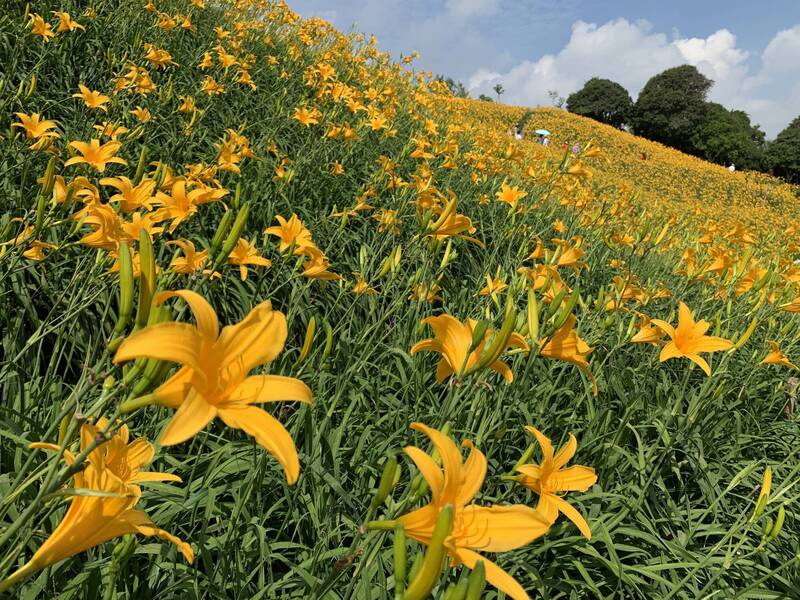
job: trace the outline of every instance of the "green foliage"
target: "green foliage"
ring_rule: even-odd
[[[796,117],[787,128],[780,132],[774,141],[770,143],[766,155],[766,163],[773,171],[775,175],[782,177],[793,183],[800,183],[800,117]]]
[[[766,339],[714,361],[713,380],[674,361],[657,369],[657,351],[629,344],[628,325],[590,302],[614,275],[605,265],[621,254],[581,225],[580,215],[547,198],[551,189],[524,179],[532,209],[511,218],[498,202],[479,209],[478,197],[498,190],[500,176],[473,183],[469,168],[436,169],[436,176],[460,198],[459,211],[480,215],[477,234],[495,250],[486,253],[461,240],[454,245],[457,259],[444,267],[415,231],[411,188],[380,190],[372,205],[397,208],[403,228],[397,237],[379,230],[371,218],[329,219],[331,211],[352,205],[368,181],[381,177],[377,160],[383,155],[396,159],[398,172],[410,180],[418,165],[407,153],[412,137],[425,135],[405,96],[393,121],[396,138],[366,133],[346,146],[292,120],[290,109],[314,100],[301,75],[317,56],[289,59],[288,42],[274,30],[275,48],[254,48],[256,92],[233,86],[216,102],[198,93],[203,75],[193,70],[206,46],[216,43],[215,27],[229,26],[215,6],[193,18],[195,30],[170,34],[153,28],[153,17],[136,2],[94,0],[98,18],[86,22],[86,32],[46,46],[26,32],[21,4],[0,15],[0,55],[5,85],[0,92],[0,205],[9,216],[29,219],[47,157],[30,152],[26,141],[7,135],[15,111],[38,111],[58,121],[65,140],[89,138],[95,117],[69,97],[78,81],[108,91],[110,77],[143,53],[143,39],[168,49],[183,69],[152,73],[159,91],[148,97],[115,96],[106,118],[137,127],[128,110],[146,104],[154,118],[141,138],[126,139],[121,154],[134,166],[142,146],[176,170],[189,163],[214,163],[225,128],[242,129],[260,158],[243,163],[240,175],[220,171],[221,183],[251,204],[245,235],[274,259],[270,269],[255,269],[245,282],[230,265],[221,265],[221,280],[169,275],[165,285],[200,289],[228,325],[266,298],[287,315],[290,339],[269,372],[301,378],[314,390],[314,405],[269,407],[287,426],[299,450],[302,469],[298,485],[288,488],[276,461],[246,436],[215,422],[187,443],[158,451],[153,469],[179,473],[182,485],[146,485],[142,505],[157,525],[193,543],[198,555],[193,566],[185,565],[170,545],[141,537],[125,561],[113,561],[113,541],[56,565],[14,590],[17,598],[98,599],[104,584],[118,600],[311,598],[337,600],[392,599],[393,548],[385,532],[361,532],[386,456],[421,440],[407,429],[411,421],[450,422],[457,438],[471,438],[489,457],[489,474],[479,502],[536,504],[535,496],[499,478],[531,443],[521,427],[532,423],[555,438],[570,431],[582,441],[577,459],[598,469],[599,484],[573,501],[590,519],[595,535],[588,543],[563,519],[542,541],[496,559],[537,596],[552,598],[789,598],[798,590],[799,514],[790,508],[782,535],[763,550],[758,530],[748,523],[765,459],[775,465],[777,501],[768,504],[765,515],[776,515],[779,502],[797,500],[800,442],[796,416],[785,417],[784,376],[754,366]],[[56,458],[28,449],[30,442],[56,439],[60,409],[68,403],[82,413],[113,393],[128,392],[121,383],[106,391],[103,379],[120,371],[110,361],[106,345],[115,327],[119,281],[106,254],[80,246],[75,222],[63,206],[50,207],[42,238],[56,246],[45,262],[30,262],[15,248],[0,256],[0,526],[4,533],[35,497],[47,474],[60,467]],[[447,386],[434,383],[435,359],[409,356],[409,348],[420,339],[419,319],[443,311],[464,317],[499,316],[490,298],[475,296],[487,273],[512,274],[531,249],[531,235],[550,236],[554,218],[567,225],[564,235],[586,238],[592,270],[581,278],[582,303],[588,304],[580,334],[593,344],[601,394],[596,398],[574,366],[520,355],[509,360],[516,377],[512,386],[487,373]],[[296,257],[281,255],[261,236],[264,228],[295,211],[342,274],[358,271],[380,291],[378,296],[354,296],[346,284],[314,282],[297,276]],[[4,574],[36,549],[65,513],[62,498],[52,498],[43,514],[0,551],[14,560],[0,564]],[[680,297],[700,297],[660,254],[628,252],[624,258],[646,282],[664,281]],[[747,305],[708,300],[702,312],[717,315],[721,335],[733,335],[752,316]],[[156,440],[173,412],[152,406],[126,418],[134,435]],[[208,245],[222,217],[222,205],[206,205],[179,233]],[[333,330],[330,353],[318,338],[305,361],[294,367],[311,317]],[[444,302],[430,304],[410,300],[409,280],[441,278]],[[189,136],[176,112],[180,95],[192,94],[204,105]],[[409,460],[401,459],[403,476],[380,510],[396,512],[414,471]],[[272,143],[293,160],[291,184],[271,180],[278,161],[266,150]],[[377,280],[382,261],[398,242],[405,248],[396,275]],[[157,244],[157,262],[166,271],[174,248]],[[30,98],[16,92],[35,73],[40,83]],[[279,55],[291,77],[267,66],[267,53]],[[81,14],[85,0],[63,0],[57,8]],[[347,174],[335,178],[327,168],[333,159],[345,161]],[[187,10],[185,2],[155,0],[163,11]],[[57,3],[40,0],[32,8],[47,16]],[[669,318],[669,304],[649,306],[651,314]],[[798,339],[798,323],[787,320],[786,339]],[[460,575],[455,568],[434,596]],[[757,315],[777,320],[768,304]],[[9,495],[16,479],[31,482]],[[464,137],[463,154],[475,149]]]
[[[494,102],[494,101],[491,97],[481,93],[478,98],[479,100],[487,102]]]
[[[594,77],[586,82],[582,89],[568,96],[566,103],[567,110],[576,114],[592,118],[598,121],[617,127],[628,124],[633,110],[633,102],[627,90],[617,83],[610,80]]]
[[[687,152],[696,153],[697,149],[692,142],[692,136],[705,119],[706,105],[706,95],[713,82],[700,73],[694,66],[685,65],[668,69],[650,79],[639,94],[634,109],[633,127],[637,134]]]
[[[436,80],[445,83],[450,90],[453,95],[459,98],[469,98],[469,93],[463,83],[450,77],[445,77],[440,75],[436,77]]]
[[[706,103],[704,120],[692,136],[691,141],[698,153],[709,161],[724,164],[734,163],[738,169],[762,170],[765,139],[765,135],[758,127],[751,124],[749,117],[744,111],[732,111],[717,103]]]

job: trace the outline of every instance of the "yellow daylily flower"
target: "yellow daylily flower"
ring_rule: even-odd
[[[556,520],[559,512],[563,514],[577,526],[580,531],[587,539],[591,539],[591,530],[583,515],[557,494],[561,492],[577,491],[584,492],[597,482],[597,477],[593,468],[580,465],[575,465],[565,468],[566,463],[573,457],[577,449],[577,439],[570,433],[567,443],[555,453],[550,439],[534,427],[529,426],[525,428],[536,437],[543,454],[542,464],[524,464],[516,468],[522,475],[518,482],[539,495],[539,501],[536,508],[553,524]]]
[[[632,337],[631,342],[634,343],[644,343],[659,344],[663,343],[663,339],[665,334],[662,330],[655,325],[647,315],[639,314],[640,322],[638,326],[639,328],[638,332]]]
[[[37,140],[43,138],[55,138],[59,137],[58,133],[51,130],[57,127],[56,121],[43,119],[39,113],[33,113],[29,115],[19,112],[14,113],[21,120],[16,123],[12,123],[11,127],[24,129],[26,138],[30,140]]]
[[[769,353],[761,362],[761,364],[776,364],[797,370],[800,370],[797,365],[791,362],[788,356],[780,350],[777,343],[773,341],[769,342],[771,349]]]
[[[439,384],[454,374],[459,377],[471,372],[477,365],[483,354],[487,342],[496,331],[489,327],[475,348],[469,353],[473,343],[473,337],[477,321],[469,318],[463,323],[448,313],[423,319],[421,323],[430,325],[435,334],[434,338],[420,341],[411,348],[411,354],[423,351],[439,352],[442,356],[437,366],[436,380]],[[488,368],[501,374],[509,384],[513,381],[513,373],[505,363],[498,359],[488,365]],[[515,347],[528,351],[530,347],[520,334],[513,332],[509,338],[504,349]]]
[[[652,323],[661,329],[671,340],[662,350],[660,356],[660,363],[675,357],[685,357],[699,366],[709,377],[711,373],[710,365],[698,354],[709,352],[714,352],[728,349],[734,346],[733,342],[719,337],[704,335],[710,325],[704,320],[695,322],[691,311],[685,303],[679,302],[679,321],[677,329],[663,320],[653,319]]]
[[[80,92],[73,94],[72,97],[79,98],[83,100],[86,107],[93,109],[100,109],[107,112],[107,106],[104,106],[110,101],[110,97],[103,94],[98,91],[91,90],[86,86],[80,83],[79,85]]]
[[[45,21],[40,15],[33,13],[30,16],[30,21],[32,24],[31,34],[41,37],[45,43],[50,41],[55,35],[50,24]]]
[[[209,259],[209,254],[208,250],[197,251],[193,243],[188,240],[175,240],[167,242],[167,244],[176,245],[183,251],[184,256],[177,256],[172,259],[170,265],[175,272],[183,274],[191,274],[203,268]]]
[[[88,454],[85,468],[74,475],[74,488],[104,493],[106,495],[75,495],[60,523],[29,561],[0,584],[0,591],[5,591],[11,586],[35,572],[117,537],[129,534],[139,534],[163,539],[176,545],[188,562],[193,562],[193,552],[191,546],[169,533],[155,526],[146,513],[135,508],[141,496],[141,488],[136,484],[162,481],[181,482],[180,478],[171,474],[139,470],[151,461],[154,455],[153,447],[146,439],[140,438],[130,443],[128,428],[123,424],[109,441],[98,446]],[[85,450],[106,429],[107,421],[100,418],[96,424],[82,424],[80,435],[80,450]],[[47,443],[34,443],[30,447],[58,451],[62,450],[58,445]],[[69,465],[74,464],[76,455],[67,448],[62,455]]]
[[[51,11],[58,19],[57,33],[77,31],[79,29],[85,31],[85,27],[79,23],[73,20],[69,13],[61,11]]]
[[[84,163],[98,171],[103,172],[109,162],[124,165],[128,165],[127,161],[121,158],[114,156],[123,144],[117,141],[110,141],[101,145],[99,139],[93,139],[88,142],[74,141],[67,144],[72,148],[79,152],[82,156],[75,156],[65,161],[64,165],[67,166]]]
[[[341,275],[335,273],[328,270],[330,263],[323,253],[315,246],[310,247],[305,247],[303,253],[306,257],[306,261],[303,264],[303,275],[308,278],[326,280],[339,280],[343,279]]]
[[[467,439],[461,445],[471,450],[466,462],[451,437],[421,423],[412,423],[411,428],[428,436],[441,458],[442,467],[438,466],[433,457],[419,448],[408,445],[404,450],[418,468],[430,487],[432,496],[430,503],[399,518],[407,536],[423,544],[429,544],[440,511],[448,506],[453,506],[453,523],[450,536],[444,542],[453,567],[462,564],[473,570],[479,561],[485,564],[486,581],[515,600],[527,600],[528,596],[523,587],[510,574],[478,552],[504,552],[519,548],[544,535],[550,527],[550,522],[538,511],[525,505],[481,506],[470,503],[481,488],[487,471],[486,457]]]
[[[279,225],[266,228],[264,234],[276,236],[280,239],[279,246],[279,251],[282,253],[294,245],[294,255],[305,254],[306,248],[315,246],[311,233],[305,226],[294,212],[288,220],[278,214],[276,217]]]
[[[220,331],[216,313],[203,297],[190,290],[160,293],[155,299],[156,305],[177,296],[187,302],[197,321],[197,327],[184,323],[167,322],[149,326],[129,336],[119,347],[114,358],[116,364],[138,358],[149,358],[177,363],[183,366],[152,394],[157,403],[177,410],[161,435],[161,445],[174,445],[190,439],[217,416],[229,427],[243,430],[277,459],[282,466],[290,485],[297,481],[300,468],[296,449],[289,433],[278,420],[254,404],[279,401],[295,401],[311,403],[313,394],[306,384],[295,378],[277,375],[248,375],[254,368],[274,360],[283,348],[287,335],[286,319],[283,313],[274,310],[269,300],[258,304],[239,324],[226,326]]]
[[[318,124],[321,114],[318,109],[314,108],[300,107],[296,107],[294,113],[293,118],[303,125],[307,127],[314,124]]]
[[[575,316],[571,314],[560,328],[547,340],[543,340],[539,349],[539,354],[545,357],[572,363],[579,367],[592,381],[594,388],[595,396],[597,392],[597,383],[590,369],[587,357],[593,350],[578,334],[575,330],[576,320]]]
[[[132,212],[143,208],[150,211],[157,202],[153,195],[156,184],[155,180],[143,179],[138,185],[134,185],[130,179],[124,176],[118,177],[108,177],[98,180],[101,185],[115,188],[119,191],[108,199],[111,202],[120,202],[120,209],[124,212]]]
[[[496,198],[501,202],[508,204],[512,209],[516,208],[518,201],[526,197],[528,193],[520,189],[516,186],[510,186],[505,182],[503,182],[500,191],[496,192]]]
[[[240,238],[232,250],[228,257],[228,263],[238,265],[240,270],[240,277],[242,281],[247,280],[248,270],[247,265],[252,265],[269,267],[273,264],[270,260],[259,255],[255,245],[244,238]]]

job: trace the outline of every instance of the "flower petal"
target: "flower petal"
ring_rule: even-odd
[[[494,587],[507,595],[514,600],[529,600],[529,596],[519,582],[508,573],[496,564],[477,553],[471,550],[463,548],[456,548],[455,554],[460,562],[470,569],[474,569],[478,562],[483,562],[487,581]]]
[[[299,460],[294,442],[289,433],[281,423],[271,415],[258,407],[250,406],[232,408],[228,407],[219,409],[219,417],[230,427],[240,429],[255,438],[255,441],[276,458],[283,468],[289,485],[293,485],[298,480],[300,469]]]
[[[198,351],[202,342],[202,338],[197,328],[185,323],[164,322],[149,326],[133,334],[123,341],[119,347],[114,357],[114,363],[119,363],[137,358],[150,358],[172,362],[197,368],[199,363]]]
[[[216,340],[219,334],[219,324],[217,316],[214,310],[204,297],[194,291],[188,290],[173,291],[160,293],[155,298],[155,302],[158,306],[168,299],[174,297],[178,297],[184,300],[189,306],[197,322],[197,327],[203,337],[212,342]]]
[[[197,393],[191,393],[179,407],[161,435],[160,444],[165,446],[178,444],[194,436],[212,421],[217,414],[217,409]]]
[[[595,484],[597,480],[597,476],[593,468],[580,465],[573,465],[573,466],[551,473],[548,478],[548,487],[555,491],[585,491],[590,487]]]
[[[431,457],[431,456],[419,448],[412,446],[408,446],[403,449],[415,464],[432,491],[433,500],[436,502],[441,494],[444,482],[444,475],[441,469]]]
[[[592,536],[589,524],[577,509],[563,499],[553,495],[551,498],[560,512],[564,514],[567,518],[575,524],[586,539],[591,539]]]
[[[313,396],[311,390],[305,383],[298,379],[286,376],[272,375],[259,375],[246,378],[234,391],[229,394],[225,407],[236,408],[228,405],[241,405],[280,401],[296,401],[311,404]]]
[[[286,319],[282,312],[272,310],[271,302],[266,301],[253,308],[243,320],[237,324],[223,328],[217,343],[226,357],[220,368],[224,368],[234,362],[242,369],[243,373],[247,373],[257,366],[274,360],[283,348],[288,334]]]
[[[483,551],[494,552],[505,552],[521,547],[542,536],[549,530],[551,523],[541,512],[529,506],[519,504],[506,506],[484,506],[470,505],[463,508],[459,523],[464,529],[458,537],[457,544]]]

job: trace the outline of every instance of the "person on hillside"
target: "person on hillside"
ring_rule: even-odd
[[[731,163],[728,168],[729,172],[734,173],[736,169],[735,164]]]
[[[542,145],[547,146],[549,145],[549,137],[545,136],[541,136],[543,137]]]
[[[518,124],[515,128],[515,133],[514,135],[515,139],[519,140],[523,139],[522,126],[521,128]]]

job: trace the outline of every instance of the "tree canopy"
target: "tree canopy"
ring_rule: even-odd
[[[627,90],[619,84],[611,80],[594,77],[586,82],[582,89],[570,95],[567,99],[567,110],[574,113],[617,127],[627,124],[633,110],[633,102]]]
[[[693,135],[698,127],[704,122],[706,114],[706,95],[713,82],[698,71],[696,67],[689,65],[685,65],[668,69],[650,79],[640,93],[634,108],[633,126],[637,134],[690,153],[698,153],[692,142]]]
[[[774,141],[770,144],[766,154],[766,162],[776,175],[784,178],[790,182],[800,184],[800,115],[791,122],[787,128],[780,132]]]
[[[749,116],[745,112],[738,110],[729,110],[720,104],[711,102],[705,104],[705,117],[691,137],[691,142],[699,154],[710,161],[722,164],[734,163],[738,168],[757,170],[763,168],[763,159],[765,140],[765,134],[759,127],[751,124]]]

